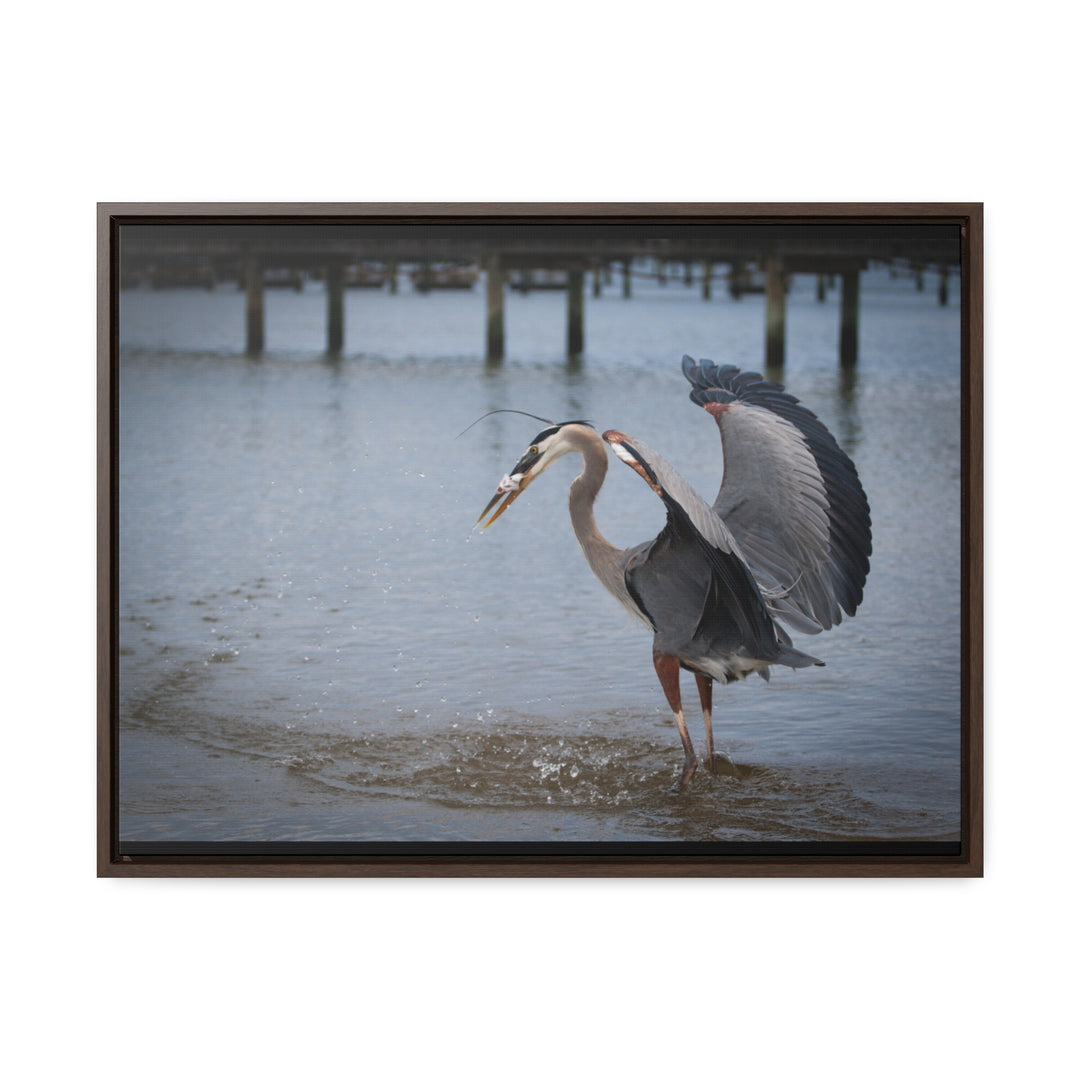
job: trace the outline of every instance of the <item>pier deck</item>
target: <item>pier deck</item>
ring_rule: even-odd
[[[231,278],[244,285],[247,353],[257,356],[265,348],[264,288],[274,276],[316,274],[327,281],[327,353],[338,356],[345,345],[343,290],[347,271],[365,265],[408,269],[444,264],[481,267],[485,275],[486,316],[485,357],[495,365],[505,356],[504,298],[509,276],[543,272],[564,278],[567,297],[567,358],[575,363],[584,353],[584,275],[593,274],[593,297],[601,295],[602,281],[621,276],[621,296],[633,299],[632,279],[644,271],[660,280],[679,280],[668,270],[673,264],[683,270],[683,284],[700,284],[703,300],[711,300],[713,280],[726,278],[734,296],[751,267],[764,278],[766,304],[763,359],[768,370],[782,370],[785,350],[785,299],[791,274],[818,275],[818,300],[825,301],[828,281],[840,278],[840,364],[848,368],[858,361],[859,274],[873,261],[905,269],[920,283],[925,269],[938,272],[938,303],[947,303],[949,279],[960,271],[963,242],[960,207],[954,222],[928,211],[924,221],[915,213],[896,220],[804,220],[719,222],[709,215],[673,220],[666,215],[620,219],[612,209],[593,217],[537,215],[535,221],[508,214],[470,217],[465,206],[443,216],[380,214],[358,219],[250,215],[244,218],[194,213],[148,220],[146,215],[116,213],[109,220],[119,233],[118,281],[167,277],[199,262],[216,281]]]

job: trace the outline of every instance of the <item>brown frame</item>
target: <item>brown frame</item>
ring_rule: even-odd
[[[97,872],[99,877],[409,877],[416,876],[511,877],[551,876],[568,877],[977,877],[983,874],[983,212],[982,203],[585,204],[581,203],[439,204],[282,204],[98,203],[97,425],[98,519]],[[961,841],[959,855],[937,856],[911,855],[661,855],[651,856],[426,854],[263,856],[195,855],[118,855],[117,748],[114,716],[117,572],[116,554],[117,378],[118,330],[115,317],[115,229],[122,221],[161,218],[245,221],[287,218],[323,223],[393,218],[423,223],[476,221],[655,221],[800,224],[955,224],[961,228],[962,395],[961,399],[963,576]]]

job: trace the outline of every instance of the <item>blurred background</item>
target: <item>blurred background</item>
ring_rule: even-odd
[[[414,841],[954,840],[959,836],[960,398],[959,230],[952,228],[548,227],[236,226],[168,224],[120,226],[120,836],[127,841],[283,840]],[[717,743],[738,763],[738,777],[699,776],[682,799],[667,794],[683,755],[651,664],[650,637],[604,591],[583,562],[567,518],[566,493],[578,459],[556,466],[487,533],[471,529],[498,482],[544,424],[511,413],[476,419],[497,408],[620,428],[652,445],[711,502],[722,478],[721,444],[713,421],[692,403],[678,365],[684,352],[775,377],[822,419],[857,465],[870,501],[875,545],[863,608],[831,633],[795,641],[828,665],[717,689]],[[620,547],[653,537],[665,522],[661,503],[628,469],[612,469],[596,509],[601,530]],[[691,733],[702,743],[700,715],[688,705]]]

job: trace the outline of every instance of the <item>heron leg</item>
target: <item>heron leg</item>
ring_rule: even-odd
[[[685,758],[682,773],[679,780],[672,789],[673,792],[682,792],[686,788],[695,772],[698,763],[683,715],[679,683],[680,667],[677,657],[653,650],[654,666],[670,707],[684,748]]]
[[[713,681],[711,677],[699,672],[694,672],[700,699],[704,722],[706,741],[706,767],[710,769],[714,751],[712,724],[712,691]]]
[[[700,672],[694,672],[692,676],[698,680],[698,695],[701,699],[701,714],[705,721],[705,756],[711,760],[713,756],[713,680],[711,675],[704,675]],[[708,767],[707,759],[704,766]]]
[[[713,678],[702,673],[695,672],[695,676],[701,703],[706,737],[706,753],[705,768],[715,776],[726,775],[736,775],[735,767],[730,757],[722,752],[715,752],[712,728],[712,700]]]

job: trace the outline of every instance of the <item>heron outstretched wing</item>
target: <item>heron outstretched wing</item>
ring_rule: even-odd
[[[603,436],[619,458],[640,474],[662,500],[667,511],[667,523],[656,539],[627,551],[625,574],[627,587],[662,639],[685,650],[694,640],[704,649],[745,649],[748,656],[771,661],[785,652],[760,591],[729,529],[714,511],[668,463],[644,443],[612,429]]]
[[[862,599],[871,550],[870,510],[854,466],[822,423],[780,385],[763,379],[760,375],[684,356],[681,368],[693,387],[689,397],[713,416],[721,432],[724,466],[723,481],[713,507],[761,585],[771,613],[801,632],[814,633],[840,623],[843,611],[852,616]]]

